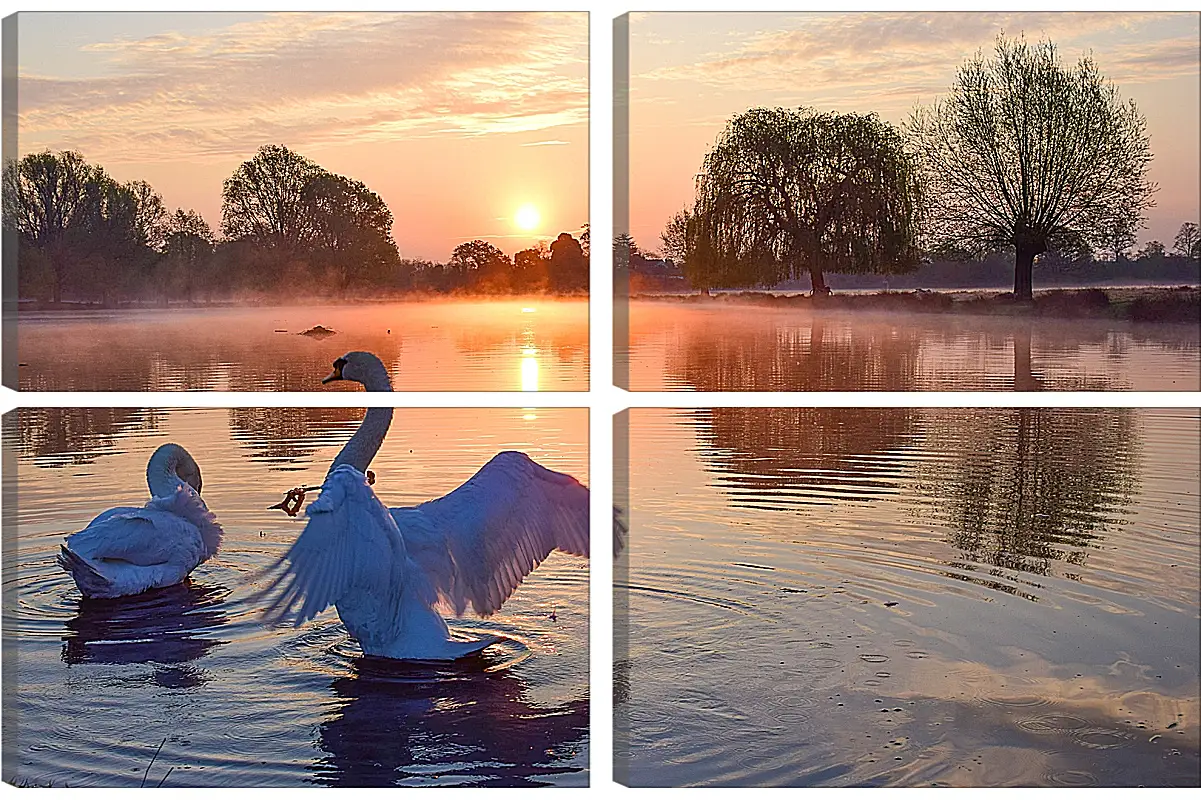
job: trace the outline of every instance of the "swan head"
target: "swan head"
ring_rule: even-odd
[[[365,351],[352,351],[333,361],[333,371],[321,381],[323,385],[339,380],[347,380],[361,383],[369,391],[392,391],[387,369],[381,360],[373,354]]]
[[[189,485],[199,494],[202,489],[202,480],[200,468],[188,451],[178,444],[168,443],[159,447],[150,458],[147,467],[147,481],[152,495],[159,496],[171,492],[172,476]]]
[[[178,465],[177,474],[179,478],[189,485],[199,494],[202,489],[202,480],[200,468],[196,462],[189,456]]]

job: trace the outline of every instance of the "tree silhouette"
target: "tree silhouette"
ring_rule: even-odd
[[[31,154],[18,161],[10,161],[5,165],[3,180],[3,201],[4,225],[18,235],[22,250],[29,248],[35,252],[29,254],[47,265],[51,274],[50,298],[53,303],[60,303],[71,261],[67,248],[67,232],[83,224],[83,218],[90,213],[98,182],[107,177],[101,168],[88,164],[78,152],[65,151],[57,154],[47,152]],[[28,263],[26,254],[22,253],[19,259]]]
[[[324,172],[317,164],[282,145],[268,145],[261,148],[253,158],[243,163],[223,185],[222,230],[226,238],[233,240],[249,240],[261,248],[279,248],[292,252],[312,237],[311,221],[305,215],[304,193],[310,182],[321,176]]]
[[[215,250],[215,238],[211,229],[199,214],[192,210],[177,209],[164,223],[164,245],[159,267],[158,283],[165,296],[178,296],[190,301],[195,290],[203,285],[205,276],[201,274],[207,269]]]
[[[391,236],[392,214],[380,197],[361,182],[328,172],[309,159],[279,144],[261,147],[254,157],[240,166],[223,186],[222,229],[228,240],[247,243],[272,255],[274,274],[266,275],[277,283],[290,278],[317,278],[340,287],[371,283],[391,276],[397,266],[398,254]]]
[[[1156,187],[1146,179],[1151,155],[1145,120],[1133,102],[1122,103],[1115,87],[1102,77],[1091,57],[1082,58],[1074,70],[1062,67],[1053,43],[1027,44],[1023,37],[1011,41],[999,36],[992,60],[980,54],[961,67],[948,97],[928,108],[916,110],[909,121],[909,134],[923,168],[930,203],[928,232],[931,248],[937,252],[979,254],[1008,247],[1015,251],[1014,297],[1031,300],[1033,261],[1047,250],[1073,250],[1111,244],[1105,236],[1136,227]]]
[[[550,255],[548,270],[551,283],[558,289],[567,291],[587,290],[589,283],[589,259],[584,255],[581,243],[565,232],[560,234],[550,246]]]
[[[151,243],[161,243],[165,211],[160,197],[144,181],[120,185],[106,175],[98,174],[89,182],[86,193],[87,201],[76,225],[65,233],[73,269],[92,295],[99,294],[106,306],[116,292],[140,281],[152,267],[157,255]]]
[[[1175,238],[1174,247],[1176,253],[1187,258],[1197,259],[1201,257],[1201,237],[1197,224],[1192,222],[1185,222],[1181,226]]]
[[[513,261],[513,271],[512,288],[517,291],[526,292],[541,291],[547,288],[549,278],[547,267],[548,254],[544,254],[539,248],[529,248],[515,253]]]
[[[544,243],[521,253],[517,262],[488,242],[478,240],[458,246],[446,264],[400,258],[391,233],[394,217],[382,198],[361,182],[329,171],[282,145],[268,145],[239,166],[224,184],[220,239],[195,211],[179,209],[169,216],[160,196],[143,180],[120,184],[76,152],[38,153],[5,164],[3,174],[4,225],[18,240],[18,296],[59,303],[69,300],[158,300],[228,297],[248,291],[269,292],[273,300],[314,294],[421,291],[493,293],[578,291],[588,286],[588,258],[580,242],[563,233],[549,249]]]
[[[732,118],[704,160],[693,207],[669,223],[665,245],[676,259],[683,255],[683,268],[692,284],[701,287],[769,285],[807,273],[816,297],[828,294],[824,272],[905,272],[917,265],[916,226],[920,200],[916,172],[897,131],[874,115],[819,114],[809,109],[768,109],[756,108]]]
[[[146,181],[136,180],[124,185],[132,200],[133,212],[132,225],[139,244],[155,250],[161,250],[165,244],[167,215],[162,199]]]
[[[452,252],[448,266],[458,274],[461,280],[491,291],[508,289],[508,275],[511,263],[507,255],[490,243],[479,239],[457,245]]]
[[[304,188],[301,199],[305,213],[311,218],[313,247],[320,266],[334,273],[342,287],[377,283],[389,277],[398,262],[398,252],[391,234],[393,215],[381,198],[361,182],[327,172],[314,177]]]
[[[1157,240],[1151,240],[1138,252],[1136,256],[1138,260],[1162,260],[1166,254],[1166,249],[1163,243]]]
[[[1133,225],[1138,220],[1122,219],[1115,219],[1110,221],[1099,231],[1096,242],[1098,249],[1105,253],[1112,254],[1112,261],[1117,262],[1122,261],[1131,247],[1136,243],[1136,237]]]

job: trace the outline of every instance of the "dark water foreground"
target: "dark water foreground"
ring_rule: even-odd
[[[1197,786],[1201,768],[1199,449],[1201,430],[1197,410],[895,409],[721,409],[682,411],[636,409],[629,413],[630,545],[616,572],[615,775],[628,785]]]
[[[446,665],[407,665],[364,657],[331,609],[299,628],[263,626],[255,573],[282,555],[305,523],[268,509],[291,486],[319,483],[331,459],[359,422],[359,409],[222,409],[179,411],[132,409],[29,409],[5,417],[5,450],[16,462],[16,506],[7,487],[5,544],[3,780],[28,786],[232,786],[587,785],[589,736],[587,561],[555,555],[536,570],[496,616],[450,621],[454,630],[495,632],[507,638],[477,659]],[[190,584],[119,600],[87,602],[53,561],[62,537],[110,505],[143,503],[145,460],[164,441],[185,443],[202,467],[205,497],[227,533],[220,553],[195,571]],[[586,412],[554,409],[400,409],[374,466],[377,494],[391,507],[441,495],[461,482],[503,446],[521,449],[548,466],[587,479]]]

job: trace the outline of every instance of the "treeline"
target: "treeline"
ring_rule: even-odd
[[[550,244],[518,251],[511,258],[493,245],[483,240],[476,240],[458,245],[446,263],[404,260],[400,262],[400,279],[406,289],[439,293],[521,294],[530,293],[587,293],[589,284],[588,229],[586,224],[580,241],[563,232]]]
[[[587,228],[581,242],[564,232],[552,244],[508,255],[479,239],[456,247],[445,264],[401,258],[391,234],[393,215],[381,198],[362,182],[333,173],[281,145],[267,145],[236,169],[223,185],[220,233],[192,209],[170,211],[146,181],[118,182],[74,151],[34,153],[5,165],[3,175],[3,223],[6,234],[17,237],[18,297],[54,304],[68,301],[101,303],[221,300],[239,297],[359,296],[416,292],[453,293],[574,293],[588,290]]]

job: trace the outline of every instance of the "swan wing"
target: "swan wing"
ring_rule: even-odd
[[[200,494],[187,484],[181,484],[172,494],[161,497],[154,497],[146,504],[146,509],[170,514],[191,524],[200,537],[203,554],[201,561],[207,560],[217,552],[223,538],[223,530],[215,516],[207,507]]]
[[[272,569],[283,567],[282,571],[260,595],[279,592],[263,612],[267,618],[276,621],[289,620],[298,625],[310,619],[330,606],[344,603],[358,607],[368,604],[375,610],[376,624],[385,628],[399,625],[404,545],[394,521],[368,484],[365,475],[346,464],[327,474],[320,497],[307,507],[308,522],[294,544]],[[386,639],[390,631],[383,631],[379,634]]]
[[[524,579],[554,549],[586,557],[589,552],[589,491],[573,477],[542,467],[523,453],[510,451],[497,454],[468,481],[445,496],[412,508],[392,509],[392,514],[402,533],[409,556],[422,569],[443,602],[461,616],[468,605],[484,617],[498,610]]]
[[[205,554],[198,528],[191,522],[176,514],[149,505],[142,508],[124,508],[112,509],[98,516],[84,529],[66,538],[66,547],[76,554],[92,561],[118,561],[140,566],[153,566],[168,563],[186,564],[189,570],[197,565]]]

